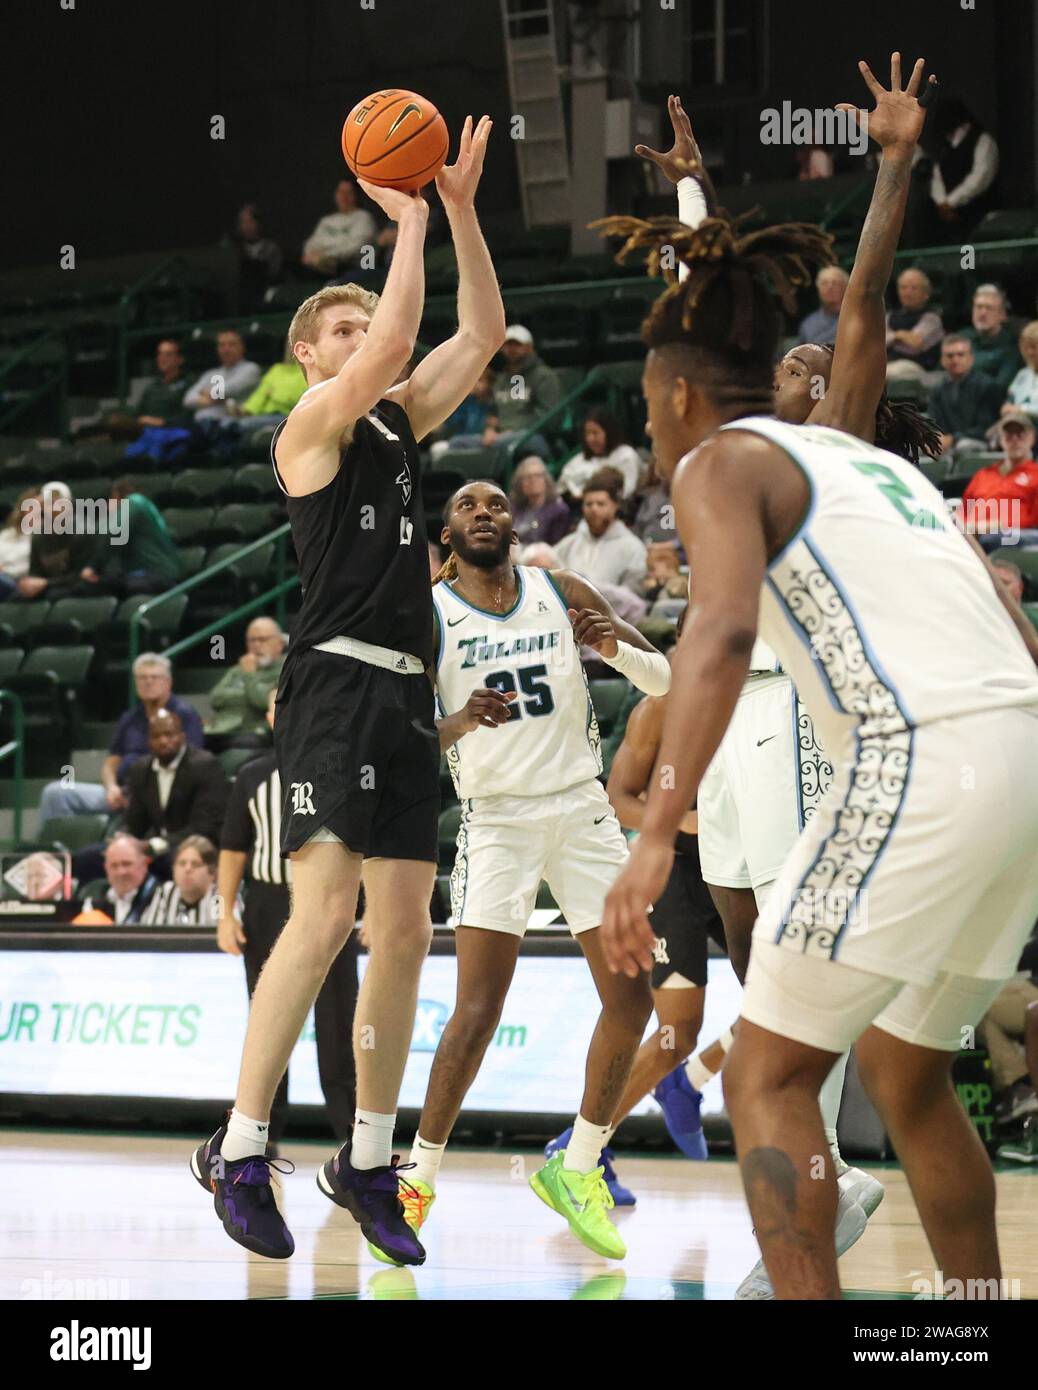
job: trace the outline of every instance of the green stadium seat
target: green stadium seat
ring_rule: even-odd
[[[67,480],[73,499],[108,500],[112,494],[113,480],[112,476],[91,474],[79,478]]]
[[[0,604],[0,624],[9,629],[17,640],[33,628],[48,620],[52,605],[47,599],[24,603],[14,602]]]
[[[590,693],[602,736],[607,737],[611,732],[629,690],[629,683],[622,677],[589,681]]]
[[[232,503],[218,508],[211,522],[204,528],[201,538],[211,545],[237,540],[241,545],[258,538],[275,527],[271,506],[266,503]]]
[[[168,500],[173,488],[175,475],[170,471],[150,473],[129,473],[121,475],[130,485],[133,491],[148,497],[161,507],[171,504]]]
[[[36,838],[42,843],[62,847],[73,852],[104,840],[110,816],[98,813],[52,818],[40,825]]]
[[[183,579],[188,579],[199,573],[206,565],[206,547],[202,545],[186,545],[179,548],[181,564],[181,574]]]
[[[82,624],[75,619],[56,621],[52,619],[31,629],[22,636],[22,640],[28,650],[44,646],[64,646],[81,644],[84,639],[84,629]]]
[[[975,240],[985,242],[1031,238],[1038,232],[1038,214],[1033,207],[1024,209],[994,209],[985,214],[974,234]]]
[[[222,489],[221,500],[244,502],[266,500],[274,501],[283,496],[278,487],[272,467],[269,462],[249,462],[236,470],[230,482]]]
[[[1023,608],[1033,626],[1038,630],[1038,602],[1024,603]]]
[[[71,646],[41,646],[28,652],[21,668],[20,675],[33,675],[48,671],[54,673],[63,687],[71,691],[78,691],[85,683],[95,655],[95,648],[90,645]]]
[[[225,772],[229,778],[233,779],[242,766],[270,750],[252,747],[254,748],[229,748],[219,754],[219,758]]]
[[[48,623],[74,621],[78,622],[88,634],[100,624],[110,620],[116,612],[118,601],[114,596],[103,595],[96,597],[73,597],[59,600],[54,603],[48,618]]]
[[[237,560],[229,571],[224,571],[213,578],[212,584],[221,583],[226,587],[229,572],[240,579],[258,578],[269,575],[273,584],[273,575],[272,571],[275,548],[274,542],[269,542]],[[207,555],[206,562],[207,567],[239,554],[243,548],[242,542],[227,542],[213,548]]]
[[[218,493],[229,483],[233,475],[233,468],[202,468],[192,467],[174,475],[169,493],[172,500],[167,505],[182,507],[196,507],[208,504],[214,504]]]
[[[24,656],[24,650],[18,647],[8,647],[0,650],[0,686],[4,685],[10,677],[16,674],[20,667]]]
[[[186,594],[180,594],[147,613],[143,620],[146,630],[152,637],[156,636],[165,639],[162,645],[167,645],[177,634],[187,606],[188,598]],[[128,629],[131,616],[142,606],[155,600],[156,595],[137,595],[126,599],[121,603],[115,616],[115,624],[124,625]]]
[[[178,696],[186,696],[209,693],[226,673],[227,667],[214,663],[206,667],[177,667],[174,674],[174,690]]]
[[[599,359],[628,359],[644,349],[641,337],[641,329],[648,307],[643,296],[624,296],[609,301],[599,307],[597,340],[595,346],[595,356]]]
[[[175,507],[167,508],[163,514],[168,528],[176,543],[192,544],[197,543],[210,524],[214,514],[214,507],[199,508]]]

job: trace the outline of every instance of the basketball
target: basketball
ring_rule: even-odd
[[[353,173],[373,184],[409,192],[417,190],[432,180],[445,163],[449,148],[449,134],[444,120],[432,103],[413,91],[391,89],[374,93],[358,103],[348,115],[342,131],[342,150],[347,164]]]

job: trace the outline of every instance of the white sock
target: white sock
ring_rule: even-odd
[[[391,1165],[392,1146],[396,1115],[368,1111],[357,1108],[350,1151],[350,1163],[355,1169],[366,1170]]]
[[[566,1149],[563,1164],[564,1169],[584,1173],[590,1172],[599,1166],[599,1155],[613,1133],[612,1127],[593,1125],[578,1114],[574,1122],[572,1136]]]
[[[422,1180],[430,1189],[434,1190],[447,1143],[433,1144],[423,1139],[420,1134],[416,1134],[410,1154],[410,1162],[415,1166],[407,1176],[410,1181]]]
[[[717,1074],[709,1069],[703,1060],[701,1054],[694,1054],[684,1064],[687,1077],[692,1085],[697,1091],[702,1092],[706,1086]]]
[[[826,1139],[835,1165],[837,1176],[846,1168],[839,1151],[837,1131],[837,1124],[842,1098],[845,1075],[850,1053],[844,1053],[836,1062],[819,1092],[819,1102]]]
[[[259,1122],[246,1116],[236,1108],[233,1108],[227,1126],[227,1131],[220,1145],[221,1156],[228,1162],[234,1162],[251,1156],[264,1155],[268,1140],[269,1122]]]

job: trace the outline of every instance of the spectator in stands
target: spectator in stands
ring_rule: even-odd
[[[887,381],[921,380],[938,366],[941,340],[944,330],[940,315],[928,307],[932,294],[931,282],[924,272],[916,268],[908,268],[899,275],[897,281],[898,308],[887,312],[886,340],[888,364]]]
[[[958,97],[947,95],[940,100],[932,118],[931,136],[936,142],[930,186],[930,198],[945,235],[955,236],[975,226],[992,205],[994,182],[998,171],[999,157],[997,144],[966,104]]]
[[[1022,604],[1024,600],[1025,585],[1022,571],[1015,563],[1001,559],[995,559],[990,562],[999,579],[1018,604]]]
[[[137,838],[125,832],[119,832],[105,845],[103,861],[108,887],[100,898],[88,898],[85,903],[86,908],[97,907],[111,914],[116,925],[134,925],[140,923],[159,885],[159,878],[152,872],[146,848]]]
[[[159,886],[142,918],[144,925],[182,925],[215,927],[221,919],[216,888],[217,848],[205,835],[188,835],[180,844],[173,862],[173,879]]]
[[[996,284],[986,284],[977,288],[972,298],[972,325],[961,333],[971,345],[977,368],[997,383],[1003,396],[1022,365],[1017,332],[1008,322],[1008,308],[1005,294]]]
[[[31,533],[28,573],[17,581],[17,597],[26,600],[44,598],[50,601],[85,592],[94,581],[93,567],[99,547],[99,536],[82,530],[69,529],[67,518],[74,515],[71,491],[63,481],[49,481],[40,489],[39,526],[34,526],[34,517],[26,516],[24,524]]]
[[[272,238],[264,234],[263,222],[257,203],[246,203],[238,210],[236,231],[233,238],[239,259],[239,291],[240,307],[247,312],[262,303],[266,290],[280,281],[283,262],[283,251]]]
[[[648,606],[643,598],[628,587],[598,579],[595,586],[621,619],[634,625],[641,623],[647,614]],[[514,563],[550,570],[569,568],[560,557],[557,549],[543,542],[535,542],[527,546],[514,548]],[[597,654],[590,648],[582,648],[582,660],[597,661]]]
[[[554,548],[563,567],[573,570],[598,586],[609,583],[628,588],[635,595],[647,569],[646,546],[618,517],[623,491],[623,477],[616,469],[605,467],[592,476],[585,485],[582,500],[583,516],[576,529]]]
[[[540,360],[536,353],[532,333],[521,324],[506,327],[506,338],[501,350],[507,366],[495,379],[490,407],[481,435],[460,435],[451,440],[451,449],[491,448],[511,445],[528,432],[555,407],[561,397],[561,386],[556,372]],[[537,432],[523,442],[524,457],[532,453],[547,460],[550,454],[547,441]]]
[[[583,448],[566,462],[559,475],[559,487],[565,496],[579,501],[590,478],[606,467],[617,469],[622,476],[624,497],[631,497],[637,491],[641,469],[641,460],[636,450],[624,440],[621,423],[613,413],[603,408],[594,408],[586,415],[582,428]]]
[[[522,546],[540,541],[552,545],[563,538],[569,530],[572,520],[570,511],[564,500],[559,497],[555,482],[542,459],[532,456],[520,462],[513,475],[510,490],[514,529]]]
[[[996,383],[976,368],[969,340],[958,334],[949,334],[942,340],[940,361],[945,374],[944,379],[931,390],[929,401],[929,412],[941,433],[942,453],[957,458],[985,450],[985,431],[999,416],[1001,393]]]
[[[630,524],[632,531],[647,545],[659,542],[680,548],[671,500],[669,482],[658,475],[654,455],[649,461],[644,482],[639,492],[636,512]]]
[[[82,814],[123,811],[127,805],[126,787],[131,766],[149,752],[149,721],[160,708],[177,714],[191,746],[201,749],[204,743],[202,721],[196,709],[172,692],[172,667],[167,657],[149,651],[140,655],[134,663],[133,671],[138,702],[121,715],[113,734],[102,770],[101,784],[51,782],[44,788],[39,809],[40,824],[53,818]]]
[[[797,181],[804,181],[830,178],[834,175],[835,165],[832,154],[822,146],[804,146],[797,150],[795,158]],[[818,342],[814,337],[807,341]]]
[[[156,377],[147,382],[132,411],[121,410],[81,422],[73,433],[73,438],[106,437],[114,441],[137,439],[146,428],[188,428],[191,423],[191,413],[185,408],[183,398],[189,384],[184,374],[184,360],[179,341],[164,337],[156,346]]]
[[[25,489],[19,496],[0,532],[0,601],[17,594],[18,581],[28,575],[31,549],[31,535],[26,526],[25,503],[32,501],[40,502],[40,492],[34,485]]]
[[[847,273],[840,266],[824,266],[816,275],[815,284],[819,301],[819,307],[803,319],[800,325],[800,334],[802,342],[823,345],[835,345],[839,314],[849,278]]]
[[[209,748],[266,746],[270,741],[266,714],[269,692],[277,686],[283,665],[287,638],[273,618],[257,616],[246,629],[246,649],[235,665],[223,675],[209,695],[214,714],[204,727]]]
[[[978,470],[972,477],[963,494],[967,529],[981,534],[997,531],[1010,532],[1038,527],[1038,467],[1034,459],[1035,427],[1026,412],[1016,411],[1004,415],[999,424],[999,438],[1005,457],[999,462]]]
[[[343,179],[337,184],[334,195],[336,211],[321,218],[303,247],[302,260],[304,266],[325,276],[332,276],[358,264],[364,246],[375,246],[377,235],[376,223],[371,213],[359,207],[356,186],[351,179]]]
[[[680,571],[680,557],[676,548],[666,543],[655,543],[647,548],[648,570],[640,586],[640,591],[650,606],[659,599],[682,599],[687,601],[689,589],[687,575],[683,576]]]
[[[458,438],[481,438],[492,405],[495,374],[492,368],[488,366],[483,371],[467,397],[436,431],[438,437],[430,446],[431,457],[434,461],[456,445]],[[473,447],[464,444],[460,447]]]
[[[193,411],[196,424],[208,421],[220,422],[228,417],[228,404],[234,402],[244,402],[258,385],[262,372],[258,365],[246,359],[244,339],[238,329],[228,328],[218,331],[216,342],[219,363],[215,368],[204,371],[184,397],[184,406]]]
[[[1015,974],[1006,982],[978,1027],[978,1037],[989,1053],[995,1092],[1002,1097],[996,1107],[996,1120],[1000,1125],[1015,1124],[1029,1115],[1038,1115],[1038,1096],[1034,1078],[1030,1075],[1025,1047],[1028,1010],[1038,1010],[1038,926],[1025,945]]]
[[[139,759],[130,769],[126,792],[125,829],[145,842],[154,857],[156,872],[167,878],[171,859],[187,835],[203,835],[215,843],[219,838],[230,785],[219,760],[212,753],[189,746],[180,717],[169,709],[160,709],[149,719],[149,746],[152,757]],[[80,851],[76,857],[77,870],[88,851]]]
[[[151,499],[136,491],[131,479],[120,479],[113,486],[110,499],[123,509],[122,520],[119,530],[122,540],[118,544],[109,536],[107,548],[100,545],[93,565],[84,570],[84,580],[97,586],[97,591],[114,594],[120,598],[141,594],[157,594],[173,587],[181,577],[180,554],[163,517]]]
[[[306,389],[306,381],[290,345],[287,341],[282,361],[269,367],[256,388],[243,403],[228,402],[228,417],[224,422],[224,428],[245,435],[276,427],[291,411]]]
[[[1008,388],[1007,399],[1002,407],[1002,414],[1015,410],[1023,410],[1034,420],[1038,421],[1038,321],[1032,321],[1023,328],[1020,334],[1018,346],[1025,365],[1019,370]]]

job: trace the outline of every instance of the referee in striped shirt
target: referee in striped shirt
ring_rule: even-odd
[[[232,787],[221,834],[218,873],[219,901],[223,904],[218,929],[218,946],[228,954],[244,956],[247,987],[251,999],[260,974],[290,913],[291,862],[280,855],[280,824],[283,799],[275,752],[271,751],[247,762],[238,772]],[[319,1079],[336,1141],[344,1142],[354,1119],[356,1080],[352,1041],[352,1029],[358,989],[356,932],[352,934],[332,965],[315,1002],[314,1013]],[[284,1131],[288,1099],[288,1071],[274,1096],[268,1144],[275,1147]],[[244,879],[242,922],[237,921],[232,908]],[[269,691],[266,721],[273,728],[276,689]]]

